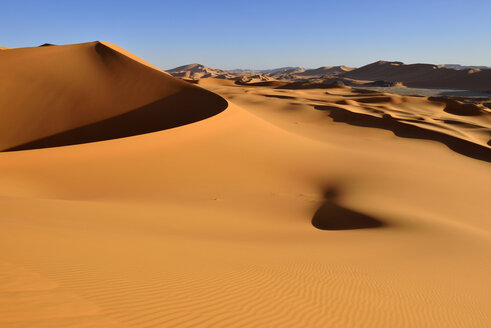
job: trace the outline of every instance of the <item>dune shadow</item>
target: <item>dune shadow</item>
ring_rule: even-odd
[[[444,103],[445,105],[444,112],[460,116],[478,116],[483,114],[482,110],[476,104],[472,103],[463,103],[456,100],[450,99],[443,97],[429,97],[430,102],[431,101]]]
[[[391,97],[383,96],[373,96],[375,97],[361,98],[357,98],[356,101],[362,103],[385,103],[393,101]]]
[[[297,98],[292,96],[276,95],[263,95],[266,97],[272,98],[287,99],[297,99]]]
[[[378,128],[391,131],[397,136],[407,138],[431,140],[440,142],[444,144],[450,149],[462,155],[487,162],[491,162],[491,149],[444,133],[426,129],[413,125],[404,123],[387,115],[381,118],[366,114],[352,112],[343,108],[332,106],[319,106],[313,107],[318,110],[329,111],[329,116],[336,122],[343,122],[354,126]]]
[[[237,85],[245,86],[262,87],[267,87],[276,88],[289,84],[289,82],[273,81],[252,82],[245,82],[237,80],[235,83]]]
[[[228,107],[227,101],[221,97],[204,89],[190,88],[141,107],[119,115],[100,121],[53,135],[36,140],[4,150],[5,151],[14,151],[54,147],[93,142],[132,136],[173,128],[202,120],[220,113]]]
[[[291,82],[287,84],[277,87],[277,89],[299,90],[306,89],[336,89],[344,87],[337,84],[325,83],[298,82]]]
[[[352,92],[354,93],[361,94],[378,94],[381,92],[374,90],[363,89],[353,88]],[[350,96],[356,97],[359,95],[352,95]]]
[[[374,228],[381,227],[385,225],[383,222],[367,215],[344,207],[337,204],[336,199],[338,195],[338,191],[332,188],[325,192],[325,201],[315,213],[311,222],[314,227],[321,230],[348,230]]]

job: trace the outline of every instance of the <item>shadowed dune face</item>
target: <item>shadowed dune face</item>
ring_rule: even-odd
[[[315,213],[311,222],[314,227],[321,230],[351,230],[358,229],[375,228],[384,226],[384,222],[359,212],[349,209],[337,204],[337,199],[339,195],[339,191],[333,187],[326,190],[324,195],[325,201]]]
[[[290,131],[321,140],[327,140],[326,132],[311,123],[323,119],[324,114],[309,111],[314,108],[321,111],[326,111],[330,121],[346,123],[355,127],[369,127],[391,131],[397,136],[406,138],[437,141],[456,153],[483,161],[491,162],[490,138],[491,134],[491,116],[486,106],[489,98],[472,98],[462,97],[457,99],[440,97],[421,97],[396,95],[347,87],[335,88],[327,91],[323,89],[301,90],[287,90],[273,86],[258,87],[254,86],[234,87],[202,83],[211,90],[228,97],[237,103],[253,108],[257,114]],[[280,114],[286,110],[290,113],[296,112],[294,125],[284,122]],[[350,138],[362,130],[353,130],[353,134],[345,134]]]
[[[289,82],[273,81],[253,82],[248,82],[236,81],[235,84],[240,85],[246,86],[261,87],[266,87],[279,88],[290,84]]]
[[[206,95],[206,91],[194,89],[185,89],[175,94],[161,99],[153,103],[138,108],[126,113],[81,127],[66,131],[5,150],[8,151],[14,151],[62,146],[120,138],[159,131],[184,125],[208,118],[221,112],[227,107],[228,103],[222,97],[212,97],[215,95]],[[208,111],[192,111],[191,108],[198,108],[203,105],[201,97],[209,97],[207,106],[211,106]],[[181,103],[186,100],[185,106]]]
[[[20,150],[69,145],[124,137],[171,128],[195,122],[218,114],[227,107],[227,102],[216,94],[176,79],[161,71],[154,69],[134,56],[129,56],[121,49],[108,43],[92,42],[90,43],[62,46],[15,49],[0,53],[0,69],[3,73],[0,77],[0,109],[3,119],[0,123],[0,150]]]
[[[381,118],[367,114],[358,113],[334,106],[315,106],[316,109],[330,112],[329,116],[337,122],[343,122],[354,126],[371,127],[379,128],[392,131],[396,135],[401,137],[431,140],[441,142],[454,151],[463,155],[491,163],[491,150],[485,147],[447,134],[432,130],[426,129],[410,124],[412,120],[404,120],[408,123],[395,119],[388,114],[386,114]]]
[[[451,114],[462,116],[478,116],[483,114],[483,113],[480,107],[474,104],[467,103],[463,103],[456,100],[441,98],[443,97],[430,97],[429,100],[432,101],[444,103],[445,105],[444,111]]]
[[[301,89],[337,89],[341,87],[343,87],[336,84],[326,83],[321,83],[301,82],[293,82],[283,86],[279,86],[278,89],[303,90]]]

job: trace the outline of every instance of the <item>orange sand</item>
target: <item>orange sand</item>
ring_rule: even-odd
[[[0,54],[1,111],[0,142],[2,149],[31,149],[0,153],[0,205],[2,209],[0,242],[0,327],[488,327],[491,323],[490,311],[491,227],[489,198],[491,182],[489,135],[491,123],[488,109],[478,106],[473,115],[461,115],[462,106],[424,98],[362,93],[350,88],[295,90],[242,86],[204,79],[197,86],[179,81],[109,44],[96,42],[76,45],[4,50]]]

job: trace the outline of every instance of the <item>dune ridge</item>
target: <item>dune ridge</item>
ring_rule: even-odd
[[[346,66],[331,66],[321,67],[314,69],[306,69],[298,67],[288,67],[276,69],[266,70],[223,70],[207,67],[197,63],[177,67],[167,71],[173,76],[186,79],[197,80],[205,78],[211,78],[232,80],[241,83],[257,83],[271,81],[303,81],[311,79],[320,79],[328,76],[332,77],[337,76],[345,72],[348,72],[354,69]]]
[[[461,67],[453,65],[412,64],[408,65],[401,62],[378,61],[358,68],[342,66],[327,66],[314,69],[307,69],[299,67],[289,67],[270,70],[235,70],[227,71],[215,69],[198,64],[185,65],[168,71],[175,77],[197,80],[207,78],[215,78],[232,80],[242,84],[249,84],[272,81],[288,82],[298,84],[322,85],[331,84],[358,87],[382,87],[387,88],[387,92],[391,92],[392,87],[396,94],[396,88],[402,88],[407,87],[416,88],[433,89],[434,93],[441,89],[466,91],[469,93],[476,92],[488,94],[491,89],[491,69],[475,67]]]
[[[344,76],[355,79],[368,80],[383,80],[393,82],[401,82],[408,86],[415,87],[438,88],[444,87],[483,91],[491,90],[491,69],[455,69],[442,66],[427,64],[412,64],[408,65],[401,62],[395,62],[379,61],[342,74]]]
[[[226,102],[217,95],[175,79],[116,46],[105,42],[93,42],[82,44],[50,47],[14,49],[0,55],[0,68],[5,74],[0,79],[3,86],[0,97],[0,106],[4,119],[0,125],[0,150],[19,150],[33,148],[58,146],[109,139],[156,131],[194,122],[214,115],[226,108]],[[33,83],[27,83],[31,76],[35,76]],[[71,79],[75,75],[81,76],[77,79]],[[140,124],[142,119],[149,124]]]

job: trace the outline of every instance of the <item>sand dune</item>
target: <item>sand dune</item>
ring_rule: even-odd
[[[3,149],[86,127],[77,142],[109,140],[68,146],[0,153],[0,204],[2,211],[0,234],[0,327],[454,327],[486,327],[491,323],[489,282],[491,229],[489,198],[491,179],[489,162],[491,121],[488,107],[444,100],[383,94],[339,86],[326,89],[281,89],[276,81],[248,87],[224,79],[200,79],[197,87],[145,65],[107,42],[76,45],[6,50],[17,55],[1,57],[1,83],[9,88],[0,98],[9,97],[9,107],[0,106],[6,112],[1,141]],[[111,134],[127,125],[132,134],[155,131],[126,138]],[[151,115],[139,115],[141,107],[156,102]],[[180,111],[187,113],[184,120],[169,125]],[[463,143],[464,151],[452,147],[452,142]]]
[[[197,80],[204,78],[215,78],[232,80],[244,83],[255,83],[271,81],[276,81],[303,82],[310,79],[320,79],[328,76],[332,77],[353,70],[353,68],[342,66],[334,66],[320,67],[316,69],[307,69],[296,67],[290,67],[268,70],[238,70],[226,71],[208,67],[196,63],[178,67],[167,71],[173,76],[181,78]]]
[[[233,80],[239,77],[235,75],[222,70],[207,67],[200,64],[194,63],[194,64],[185,65],[167,71],[173,76],[187,79],[198,80],[202,78],[214,78],[229,79]]]
[[[344,73],[354,70],[354,68],[343,66],[328,66],[315,69],[306,69],[297,67],[258,71],[246,70],[241,70],[225,71],[208,67],[198,64],[189,64],[172,69],[167,71],[172,75],[188,82],[195,83],[201,79],[222,79],[234,81],[239,85],[260,86],[273,85],[280,81],[278,85],[285,86],[289,84],[292,89],[328,88],[332,85],[342,85],[358,87],[404,87],[403,83],[380,80],[375,81],[371,80],[357,80],[344,76]]]
[[[467,156],[485,161],[491,161],[491,149],[489,145],[491,138],[491,110],[481,103],[468,103],[441,97],[413,97],[379,93],[342,86],[307,83],[256,83],[246,86],[253,87],[266,87],[270,88],[263,97],[280,99],[285,101],[285,108],[295,104],[299,106],[309,104],[315,109],[327,112],[334,121],[347,123],[352,125],[378,128],[392,131],[396,135],[401,137],[431,140],[441,142],[451,149]],[[313,89],[328,90],[317,103],[302,94],[289,91],[287,96],[282,89],[291,90],[304,90]],[[250,90],[243,96],[247,99],[253,99]],[[211,85],[213,91],[224,92]],[[208,85],[205,79],[201,85]]]
[[[241,82],[244,83],[251,83],[275,80],[276,79],[266,74],[257,73],[241,72],[233,73],[218,69],[207,67],[200,64],[195,63],[191,64],[182,66],[169,70],[168,69],[168,73],[174,76],[191,82],[206,78],[211,79],[223,79]]]
[[[455,88],[468,90],[485,91],[491,90],[491,70],[487,69],[455,69],[429,64],[417,64],[407,65],[400,62],[393,62],[379,61],[342,74],[346,77],[363,80],[382,80],[392,82],[401,82],[410,87],[443,88]]]
[[[302,72],[297,73],[296,75],[300,76],[311,77],[320,77],[328,75],[336,75],[348,72],[354,69],[349,67],[343,66],[323,66],[325,67],[320,67],[316,69],[309,69]]]
[[[199,64],[192,64],[183,66],[170,70],[169,73],[177,77],[198,80],[204,78],[216,78],[234,80],[243,83],[253,83],[273,81],[291,82],[309,84],[333,84],[360,87],[386,87],[441,88],[456,89],[487,93],[491,90],[491,69],[471,68],[460,67],[456,65],[443,65],[419,64],[406,65],[400,62],[379,61],[356,69],[344,66],[328,66],[315,69],[308,69],[297,67],[258,71],[246,70],[239,70],[225,71],[207,67]]]
[[[226,107],[226,102],[218,96],[175,79],[128,53],[116,46],[103,42],[93,42],[85,44],[45,47],[13,49],[0,54],[1,85],[0,104],[3,119],[0,123],[0,150],[13,149],[24,149],[57,146],[130,136],[137,134],[156,131],[189,123],[217,114]]]

